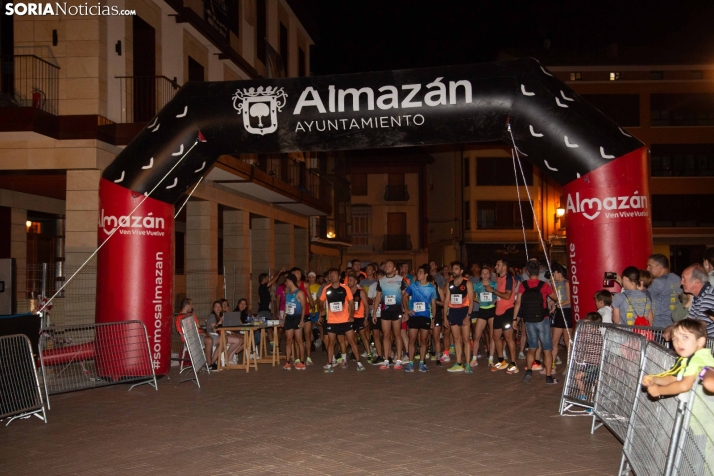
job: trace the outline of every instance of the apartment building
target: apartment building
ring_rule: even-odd
[[[536,57],[559,79],[633,135],[639,138],[650,149],[649,179],[652,213],[654,251],[670,257],[673,270],[679,272],[692,262],[700,262],[705,248],[714,245],[714,193],[711,186],[714,173],[714,66],[689,53],[672,55],[666,52],[635,49],[619,51],[616,44],[592,53],[572,53],[548,50],[503,52],[499,57],[503,60],[526,56]],[[493,146],[483,145],[456,147],[433,155],[440,158],[429,169],[430,183],[435,176],[436,192],[430,196],[430,235],[443,240],[431,246],[432,256],[456,255],[469,261],[493,261],[503,256],[522,263],[527,256],[542,256],[546,253],[559,262],[566,262],[564,203],[560,186],[524,160],[525,186],[519,170],[517,188],[510,148],[507,144]],[[441,223],[435,223],[449,200],[453,200],[454,216]],[[453,222],[460,222],[461,234],[450,232]],[[456,183],[453,198],[443,184]],[[545,249],[540,244],[537,225],[541,228]],[[535,213],[531,212],[527,191],[531,197]]]
[[[303,4],[298,0],[116,0],[117,9],[135,12],[131,15],[3,15],[0,27],[2,63],[0,118],[0,258],[15,259],[15,310],[28,311],[40,291],[42,262],[50,264],[50,290],[56,288],[97,248],[97,225],[100,215],[97,193],[101,172],[187,81],[215,81],[307,75],[310,70],[310,48],[314,43],[314,28]],[[257,309],[257,274],[291,266],[307,267],[310,254],[310,216],[331,216],[334,200],[332,183],[320,175],[315,154],[222,156],[184,205],[177,204],[175,297],[193,296],[199,313],[208,313],[210,301],[225,294],[232,301],[245,297]],[[94,311],[92,261],[85,272],[85,301],[80,314],[93,321]],[[62,319],[62,301],[58,300],[53,312],[56,321]],[[85,3],[71,0],[69,6]]]
[[[353,152],[349,154],[349,176],[351,187],[352,246],[348,252],[348,260],[359,259],[365,264],[372,261],[380,262],[389,259],[409,264],[411,269],[428,261],[428,247],[426,169],[428,164],[434,162],[433,157],[419,148],[397,148],[391,149]]]

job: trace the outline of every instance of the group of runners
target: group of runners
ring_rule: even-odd
[[[301,269],[283,270],[271,280],[266,274],[260,277],[261,310],[267,314],[268,288],[285,276],[283,284],[278,285],[273,306],[278,306],[286,339],[287,361],[282,368],[302,370],[312,365],[312,348],[323,344],[327,354],[326,373],[332,373],[337,366],[348,368],[351,353],[358,371],[364,371],[367,363],[386,369],[427,372],[429,360],[439,367],[449,362],[448,371],[472,374],[480,356],[481,340],[488,356],[488,364],[492,371],[504,370],[509,374],[519,373],[516,357],[524,358],[525,326],[514,308],[521,304],[517,299],[519,291],[525,296],[530,293],[527,280],[524,288],[506,260],[498,260],[494,267],[476,265],[467,270],[459,260],[439,268],[434,261],[418,267],[412,276],[408,264],[397,265],[393,260],[368,264],[362,269],[360,261],[354,260],[346,270],[329,269],[321,277],[311,271],[304,280]],[[546,383],[558,383],[551,374],[555,367],[551,358],[552,346],[548,327],[548,337],[534,331],[535,341],[529,343],[527,371],[540,370],[546,374]],[[547,316],[549,303],[568,306],[566,291],[535,285],[542,306],[528,304],[528,299],[523,300],[520,313],[526,322],[534,309],[540,322]],[[536,282],[542,268],[536,260],[528,264]],[[536,348],[545,356],[543,366],[535,354]],[[516,351],[519,329],[521,336],[520,354]]]

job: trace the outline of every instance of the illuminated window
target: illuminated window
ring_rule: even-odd
[[[582,73],[580,72],[571,72],[570,75],[570,80],[573,81],[577,81],[582,80]]]
[[[610,80],[613,81],[622,79],[622,74],[619,72],[610,72]]]

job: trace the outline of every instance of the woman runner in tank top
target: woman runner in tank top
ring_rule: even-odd
[[[486,286],[496,289],[496,282],[492,280],[492,274],[490,268],[485,266],[481,271],[480,278],[474,285],[474,297],[478,300],[480,307],[476,318],[478,318],[474,335],[474,352],[470,366],[474,367],[478,365],[477,359],[478,349],[482,335],[484,338],[484,343],[487,349],[488,361],[489,366],[493,366],[493,357],[495,350],[495,343],[493,340],[493,320],[495,316],[496,300],[496,296],[491,292],[487,291]],[[483,332],[487,328],[486,333]]]
[[[447,371],[452,372],[464,372],[469,375],[473,373],[469,364],[471,351],[470,346],[470,332],[471,328],[470,321],[474,301],[473,296],[473,287],[471,282],[462,276],[464,265],[460,262],[456,261],[451,263],[452,280],[447,285],[445,300],[448,307],[448,314],[445,318],[445,324],[451,331],[455,347],[457,362]]]
[[[354,272],[348,274],[348,286],[353,295],[355,309],[353,319],[353,329],[360,337],[364,347],[366,356],[369,361],[371,359],[371,355],[369,343],[369,329],[365,318],[368,306],[367,294],[363,289],[357,286],[357,278]]]
[[[552,342],[555,344],[559,342],[561,337],[563,337],[566,349],[570,349],[570,343],[571,331],[573,327],[571,319],[570,284],[567,279],[567,270],[563,267],[558,265],[553,267],[552,273],[553,283],[553,288],[557,294],[558,300],[555,304],[551,326]],[[558,355],[559,345],[553,345],[553,355],[552,366],[559,365]]]
[[[293,341],[297,344],[298,357],[295,361],[295,368],[298,370],[305,370],[305,365],[301,362],[304,357],[304,350],[302,336],[302,328],[304,316],[307,309],[307,302],[304,292],[298,288],[299,282],[295,274],[290,274],[286,277],[285,286],[285,311],[284,330],[286,337],[286,362],[282,369],[287,370],[291,369],[290,363]]]

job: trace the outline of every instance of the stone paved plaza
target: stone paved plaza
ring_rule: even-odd
[[[176,387],[178,372],[174,367],[169,379],[160,379],[158,393],[146,385],[128,392],[125,385],[52,396],[48,425],[35,418],[15,421],[7,427],[0,427],[0,475],[203,475],[262,474],[305,475],[417,475],[545,475],[560,474],[611,475],[617,472],[622,446],[604,427],[591,436],[589,417],[560,417],[557,412],[562,385],[548,386],[537,372],[531,384],[522,383],[523,370],[517,375],[489,371],[483,358],[474,375],[450,374],[429,362],[431,372],[410,374],[368,366],[366,373],[355,372],[355,365],[327,376],[319,366],[325,354],[317,353],[316,367],[290,372],[262,364],[257,372],[231,371],[201,375],[202,389],[189,382]]]

